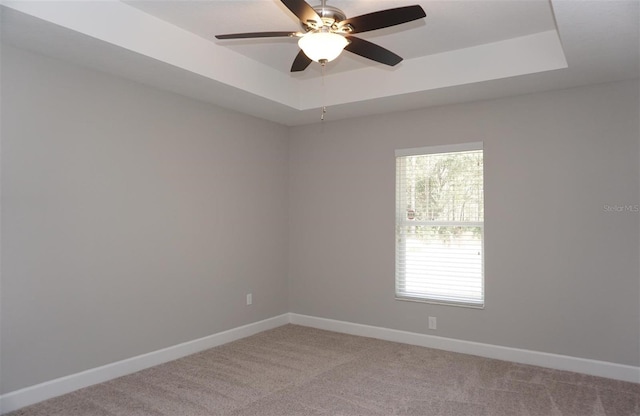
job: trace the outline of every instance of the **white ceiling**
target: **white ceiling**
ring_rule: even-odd
[[[289,67],[298,50],[295,38],[216,41],[214,34],[260,31],[299,31],[297,19],[277,0],[194,1],[190,0],[156,1],[21,1],[2,0],[2,41],[124,77],[288,125],[295,125],[318,122],[322,105],[328,106],[327,120],[476,100],[634,78],[640,75],[640,10],[638,1],[536,0],[401,1],[329,0],[328,4],[341,8],[350,17],[384,9],[419,3],[428,14],[425,20],[357,35],[398,53],[406,59],[398,66],[390,68],[346,52],[327,66],[323,80],[318,64],[313,63],[304,73],[290,74]]]
[[[350,17],[385,9],[420,3],[429,15],[426,19],[358,35],[363,38],[377,43],[408,59],[509,39],[555,29],[551,8],[547,0],[515,1],[437,1],[389,0],[382,1],[344,0],[329,0],[327,4],[341,9]],[[207,39],[214,40],[215,34],[261,31],[297,31],[302,29],[296,17],[278,1],[271,0],[255,1],[156,1],[136,0],[125,3]],[[274,39],[217,41],[222,46],[284,72],[289,71],[293,59],[298,52],[297,39]],[[332,73],[360,68],[373,63],[352,54],[345,53],[339,64],[333,65]],[[314,65],[313,75],[317,76],[319,65]]]

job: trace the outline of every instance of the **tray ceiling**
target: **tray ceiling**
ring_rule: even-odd
[[[550,5],[547,0],[518,1],[406,1],[361,1],[328,0],[327,4],[339,8],[347,13],[347,17],[360,15],[383,9],[405,6],[411,4],[420,4],[428,15],[426,19],[385,29],[365,33],[357,36],[373,41],[397,53],[406,60],[534,34],[556,29]],[[172,1],[126,1],[129,5],[214,42],[215,34],[253,31],[300,30],[299,21],[278,1],[220,1],[210,2]],[[280,39],[261,39],[221,41],[217,43],[252,59],[287,73],[298,50],[295,39]],[[373,63],[355,55],[346,53],[333,65],[330,72],[334,73],[363,68]],[[314,65],[310,76],[318,76],[320,66]]]
[[[126,77],[155,86],[288,125],[318,122],[318,109],[324,105],[331,107],[328,120],[413,108],[631,78],[638,76],[638,2],[518,0],[504,1],[328,1],[351,16],[412,4],[420,4],[428,14],[425,20],[358,35],[397,53],[406,59],[393,69],[346,52],[326,66],[324,79],[318,64],[313,63],[304,73],[290,74],[289,67],[298,50],[295,38],[219,41],[214,34],[252,31],[299,30],[298,20],[277,0],[239,1],[41,1],[2,1],[2,36],[7,42]]]

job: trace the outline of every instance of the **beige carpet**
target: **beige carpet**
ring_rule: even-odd
[[[133,416],[140,415],[381,415],[449,415],[453,416],[512,415],[600,415],[605,416],[640,415],[640,385],[590,376],[529,366],[325,331],[293,325],[287,325],[266,332],[102,384],[87,388],[16,411],[10,415],[38,416],[113,415]]]

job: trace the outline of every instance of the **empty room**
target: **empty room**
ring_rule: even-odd
[[[13,416],[254,415],[640,416],[640,3],[636,0],[322,0],[0,1],[0,414]]]

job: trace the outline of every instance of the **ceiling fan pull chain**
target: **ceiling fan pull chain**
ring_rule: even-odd
[[[324,63],[321,63],[321,79],[322,85],[321,83],[322,93],[322,103],[321,122],[324,122],[324,118],[327,111],[325,103],[326,98],[325,77],[325,70],[326,62],[322,62]]]

